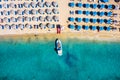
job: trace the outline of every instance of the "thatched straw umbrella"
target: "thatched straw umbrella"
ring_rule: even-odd
[[[38,11],[40,14],[44,14],[44,10],[40,9]]]
[[[52,4],[54,7],[58,7],[58,3],[54,1],[53,0]]]

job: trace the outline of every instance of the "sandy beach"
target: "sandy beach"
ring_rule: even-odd
[[[89,23],[91,22],[87,23],[81,22],[80,23],[76,22],[70,22],[68,21],[68,17],[72,16],[76,17],[87,18],[87,17],[92,18],[103,18],[107,19],[112,18],[113,20],[117,20],[120,21],[120,10],[111,10],[101,9],[103,10],[97,9],[93,9],[89,8],[88,10],[93,11],[113,11],[111,12],[116,13],[119,15],[116,17],[113,16],[109,17],[104,16],[102,17],[98,16],[88,16],[81,14],[83,15],[76,15],[78,14],[71,15],[70,16],[69,11],[72,10],[74,11],[79,9],[84,11],[87,8],[77,8],[79,7],[72,8],[68,7],[68,3],[73,1],[68,0],[64,1],[56,0],[52,0],[55,1],[58,3],[59,7],[56,8],[59,10],[59,14],[55,14],[58,16],[59,16],[59,22],[53,22],[55,21],[49,22],[41,22],[35,21],[27,22],[27,21],[23,23],[24,22],[19,22],[15,23],[15,22],[6,23],[10,25],[15,24],[25,24],[29,23],[30,24],[34,27],[33,25],[37,24],[39,25],[40,23],[47,24],[45,23],[55,24],[55,25],[59,24],[64,27],[64,30],[61,31],[61,34],[57,34],[56,28],[48,29],[50,28],[42,29],[38,28],[38,29],[33,28],[31,29],[25,28],[21,30],[20,28],[18,29],[10,29],[10,30],[6,28],[4,29],[0,29],[0,38],[4,39],[11,38],[19,39],[19,37],[23,37],[25,41],[30,37],[34,37],[32,39],[36,38],[36,36],[41,39],[45,38],[49,39],[58,38],[65,39],[72,38],[76,38],[84,40],[90,40],[107,41],[120,41],[120,33],[119,28],[120,28],[119,24],[107,24]],[[78,25],[85,25],[104,26],[111,26],[117,28],[115,31],[109,30],[111,31],[99,31],[99,33],[96,29],[95,31],[91,30],[87,30],[81,29],[80,31],[74,30],[69,29],[68,26],[70,24],[74,24],[74,23]],[[119,3],[115,3],[114,0],[110,0],[110,2],[104,4],[109,4],[120,5],[120,1]],[[96,3],[97,5],[97,0],[94,2],[88,2],[87,0],[81,1],[83,3],[91,3],[89,4]],[[16,4],[27,2],[28,1],[16,1]],[[4,22],[0,24],[5,26],[6,22]],[[15,16],[15,17],[22,16],[22,15],[14,15]],[[4,9],[6,10],[10,10],[14,8],[8,8],[10,9]],[[45,14],[41,16],[49,16],[47,15],[49,14]],[[7,17],[5,16],[1,16],[1,18]],[[10,15],[8,16],[10,17],[14,16],[13,15]],[[51,2],[51,0],[46,0],[49,2]],[[79,1],[76,0],[75,3],[79,2]],[[38,13],[37,15],[34,16],[40,16]],[[9,3],[13,2],[11,1],[7,2]],[[46,7],[45,7],[41,9],[46,9]],[[54,16],[54,14],[49,15],[52,16]],[[28,17],[33,16],[35,15],[29,15],[30,16]],[[1,12],[3,10],[1,9],[0,9]],[[24,15],[24,16],[27,16],[27,15]],[[3,3],[5,2],[0,2]],[[50,8],[51,9],[54,7]],[[33,8],[28,8],[31,9]],[[102,4],[101,2],[100,4]],[[15,10],[17,10],[16,8]],[[22,11],[22,8],[21,9]]]

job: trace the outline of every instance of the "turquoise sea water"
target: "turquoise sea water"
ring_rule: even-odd
[[[63,45],[63,56],[59,57],[54,50],[54,40],[48,40],[40,41],[40,40],[24,42],[19,40],[20,41],[14,40],[16,41],[11,40],[7,41],[1,41],[0,44],[0,80],[120,80],[120,43],[102,42],[96,42],[90,41],[92,42],[78,40],[74,39],[68,39],[68,41],[62,41]]]

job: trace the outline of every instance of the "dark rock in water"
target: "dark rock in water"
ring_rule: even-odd
[[[8,80],[8,77],[6,76],[4,77],[0,77],[0,80]]]

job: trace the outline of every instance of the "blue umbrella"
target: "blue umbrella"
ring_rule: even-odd
[[[101,24],[105,21],[103,19],[99,19],[99,23]]]
[[[93,9],[97,8],[97,4],[91,4],[90,7],[95,8]]]
[[[107,19],[107,24],[111,24],[112,22],[112,20],[110,18],[108,21]]]
[[[87,30],[90,28],[87,26],[86,25],[84,29]]]
[[[112,29],[109,27],[108,26],[106,30],[109,31]]]
[[[70,22],[74,22],[74,18],[73,17],[69,17],[68,19]]]
[[[102,4],[100,5],[100,9],[102,9],[106,7],[104,6],[106,5]]]
[[[67,26],[71,29],[74,29],[75,27],[75,26],[71,24]]]
[[[78,7],[82,7],[82,3],[76,3],[77,8]]]
[[[2,8],[2,5],[0,3],[0,8]]]
[[[103,3],[109,2],[109,0],[101,0],[101,2],[105,2]]]
[[[90,7],[90,4],[84,4],[85,6],[83,7],[88,8]]]
[[[89,18],[83,18],[83,21],[87,23],[89,22]]]
[[[92,13],[93,16],[96,16],[97,14],[96,10],[95,12],[94,10]]]
[[[110,17],[112,14],[111,10],[110,12],[106,13],[108,14],[106,15]]]
[[[82,14],[82,11],[81,10],[77,10],[76,13],[78,14]]]
[[[97,19],[92,19],[92,22],[95,23],[97,22]]]
[[[97,29],[96,26],[92,26],[92,29],[93,31]]]
[[[110,3],[108,6],[108,9],[112,9],[113,7]]]
[[[104,14],[104,12],[100,12],[100,16],[103,16]]]
[[[76,26],[77,30],[81,30],[79,29],[83,28],[79,25]]]
[[[82,20],[82,18],[77,18],[75,19],[77,22],[81,22]]]
[[[68,4],[68,6],[73,7],[75,6],[74,2],[72,2]]]
[[[89,11],[85,11],[85,14],[88,15],[91,13]]]
[[[104,30],[103,26],[100,26],[99,29],[100,31]]]

